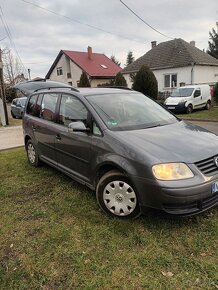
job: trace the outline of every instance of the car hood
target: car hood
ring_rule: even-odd
[[[122,131],[117,131],[116,136],[121,142],[125,142],[127,148],[134,152],[136,157],[141,158],[146,154],[147,158],[152,159],[152,162],[158,163],[159,162],[177,162],[194,163],[218,154],[218,136],[202,128],[183,121],[180,121],[173,124],[140,130]]]
[[[187,101],[187,98],[189,97],[169,97],[168,99],[167,97],[165,104],[178,104],[178,103]]]

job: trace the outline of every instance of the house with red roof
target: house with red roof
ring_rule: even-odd
[[[95,87],[108,83],[115,78],[116,74],[121,71],[121,67],[116,64],[109,58],[105,55],[100,53],[93,53],[91,47],[88,47],[86,52],[71,51],[65,50],[61,50],[55,60],[48,72],[45,78],[55,81],[59,81],[77,87],[81,75],[83,71],[86,73],[90,81],[91,87]]]

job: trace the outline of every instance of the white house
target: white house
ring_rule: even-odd
[[[87,52],[69,51],[65,50],[61,50],[55,60],[48,72],[46,78],[54,81],[58,81],[66,83],[75,87],[77,87],[81,75],[83,71],[86,73],[90,81],[91,87],[97,87],[97,85],[102,84],[108,83],[115,78],[116,74],[121,71],[121,67],[116,64],[109,58],[103,54],[97,53],[93,53],[91,47],[88,47]]]
[[[216,59],[206,53],[195,47],[195,43],[193,40],[189,43],[181,39],[176,39],[165,42],[163,42],[157,45],[155,41],[152,42],[152,49],[122,70],[121,72],[125,78],[129,87],[132,87],[132,82],[131,75],[136,73],[140,69],[142,65],[148,65],[153,72],[158,82],[158,89],[160,92],[169,91],[178,86],[192,84],[213,84],[218,81],[218,59]]]

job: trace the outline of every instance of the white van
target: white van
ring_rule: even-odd
[[[170,97],[167,98],[165,102],[165,106],[170,110],[175,111],[185,111],[186,113],[190,113],[195,109],[202,108],[209,109],[211,104],[211,98],[210,89],[209,85],[188,85],[190,86],[185,86],[174,89]]]

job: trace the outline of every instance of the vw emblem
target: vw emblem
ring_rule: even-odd
[[[218,156],[214,157],[214,162],[217,167],[218,167]]]

